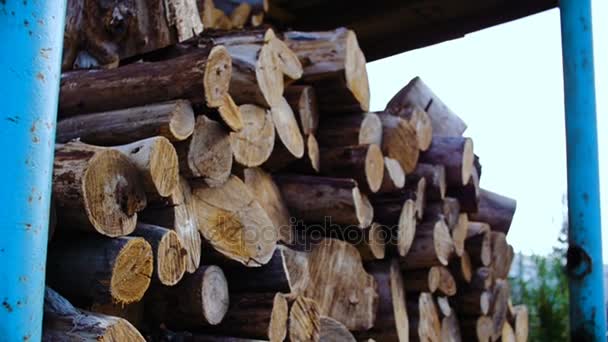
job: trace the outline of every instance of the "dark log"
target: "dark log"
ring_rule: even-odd
[[[374,209],[375,215],[379,222],[385,226],[388,237],[387,237],[388,246],[396,246],[396,251],[399,256],[405,256],[410,249],[416,232],[416,205],[413,199],[408,199],[403,201],[380,203],[375,204]]]
[[[471,263],[470,257],[466,249],[461,256],[452,260],[449,266],[454,277],[458,284],[466,284],[471,282],[473,270]]]
[[[343,146],[373,144],[381,145],[383,134],[382,122],[379,116],[373,113],[364,113],[333,117],[324,117],[320,123],[316,135],[318,141],[321,146]]]
[[[321,148],[319,152],[320,162],[320,174],[328,176],[353,178],[359,185],[362,190],[366,192],[377,192],[382,184],[384,172],[384,161],[381,149],[378,145],[373,144],[369,145],[358,145],[342,147]]]
[[[493,251],[492,252],[491,238],[489,229],[489,225],[481,222],[469,222],[467,236],[465,243],[465,248],[469,254],[472,266],[476,268],[484,266],[488,266],[491,264]]]
[[[400,258],[400,265],[403,270],[408,270],[424,268],[428,268],[434,266],[446,266],[453,252],[453,242],[450,235],[449,230],[443,220],[437,220],[419,224],[416,228],[414,240],[410,249],[406,256]]]
[[[461,318],[461,330],[462,336],[464,341],[471,341],[488,342],[492,341],[492,321],[489,317],[485,316],[478,317],[465,317]]]
[[[430,341],[439,342],[441,335],[441,324],[435,303],[431,294],[429,293],[422,293],[417,296],[409,296],[407,302],[407,309],[410,323],[409,330],[409,341]]]
[[[489,313],[492,320],[493,332],[492,337],[495,342],[501,335],[503,326],[507,321],[508,304],[510,297],[510,289],[508,281],[503,279],[497,279],[492,294],[492,302]]]
[[[434,165],[421,163],[417,163],[415,170],[411,173],[407,174],[408,180],[417,180],[421,178],[426,178],[426,195],[429,200],[435,201],[439,201],[444,199],[446,195],[447,184],[446,183],[445,167],[442,165]]]
[[[434,201],[430,201],[426,203],[424,214],[424,218],[429,220],[443,218],[450,230],[454,229],[458,223],[460,215],[460,206],[457,200],[449,197],[442,200]],[[429,186],[427,181],[426,190]],[[428,191],[425,193],[428,194]]]
[[[509,230],[516,208],[516,201],[507,197],[500,195],[484,189],[480,189],[479,207],[477,212],[470,215],[472,220],[487,222],[493,231],[501,232],[507,234]]]
[[[431,145],[428,150],[420,154],[420,162],[437,165],[444,165],[447,185],[453,187],[461,187],[467,184],[471,176],[472,170],[474,169],[473,162],[474,158],[473,147],[473,142],[470,138],[458,137],[452,137],[434,136]]]
[[[403,169],[397,160],[389,157],[384,157],[384,174],[382,179],[382,183],[378,192],[381,193],[385,193],[396,192],[403,188],[405,184],[405,173]]]
[[[477,316],[489,314],[492,303],[492,294],[490,291],[470,290],[467,289],[466,292],[459,293],[458,296],[451,297],[453,306],[460,316]]]
[[[505,234],[498,232],[493,232],[493,231],[489,233],[489,238],[491,242],[491,264],[494,270],[494,276],[498,279],[506,279],[508,275],[514,255],[513,248],[506,242],[506,238]]]
[[[286,88],[284,96],[296,115],[301,130],[304,135],[316,134],[319,122],[319,116],[316,95],[314,88],[310,86],[293,85]]]
[[[452,186],[448,187],[447,191],[447,195],[455,198],[459,201],[462,212],[471,213],[475,213],[478,211],[479,199],[479,178],[477,172],[475,168],[471,169],[471,174],[469,180],[466,185],[462,186]]]

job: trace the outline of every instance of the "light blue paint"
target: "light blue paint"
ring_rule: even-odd
[[[66,0],[0,0],[0,37],[4,37],[0,49],[0,96],[2,103],[0,110],[0,150],[2,154],[2,164],[0,168],[0,179],[3,183],[0,189],[0,341],[39,341],[41,337],[42,317],[52,166],[60,68]]]
[[[606,341],[606,319],[603,288],[603,280],[598,155],[593,49],[591,0],[560,0],[565,103],[568,183],[569,231],[568,270],[569,274],[571,341]]]

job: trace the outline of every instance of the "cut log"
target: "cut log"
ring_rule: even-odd
[[[492,321],[489,317],[485,316],[479,317],[463,317],[461,320],[461,330],[462,336],[464,341],[473,341],[488,342],[492,341]]]
[[[154,263],[155,275],[154,279],[164,285],[171,286],[176,284],[180,281],[184,274],[186,269],[187,252],[180,241],[179,237],[175,231],[158,226],[142,223],[138,223],[133,235],[138,236],[143,238],[151,245],[154,259]]]
[[[309,257],[310,253],[306,251],[298,250],[285,246],[279,245],[277,248],[282,250],[285,268],[288,273],[288,279],[290,279],[290,286],[292,290],[291,293],[302,293],[306,288],[310,281],[310,262]]]
[[[441,342],[461,342],[462,340],[459,322],[456,315],[451,315],[443,318],[441,322]]]
[[[510,288],[507,280],[501,279],[497,279],[492,294],[492,302],[489,313],[490,313],[493,325],[493,330],[492,339],[495,341],[499,339],[502,332],[503,324],[508,323],[507,320],[508,302],[510,298]]]
[[[270,341],[319,341],[320,317],[318,306],[314,301],[299,295],[287,295],[279,293],[252,293],[250,294],[238,294],[231,296],[231,303],[226,316],[221,324],[211,330],[242,337],[266,339]]]
[[[370,194],[370,199],[373,205],[379,207],[394,204],[400,204],[409,199],[414,200],[415,204],[415,208],[416,218],[422,219],[424,211],[425,201],[425,193],[426,183],[425,179],[422,178],[416,181],[406,182],[405,187],[397,191],[390,193]]]
[[[374,205],[374,209],[375,215],[380,223],[385,225],[388,235],[387,241],[390,246],[396,246],[397,253],[400,257],[407,255],[411,247],[416,231],[416,206],[415,201],[411,199],[407,199],[401,205],[399,201],[394,202],[380,203]]]
[[[199,266],[201,253],[201,237],[198,231],[198,226],[196,214],[190,186],[185,178],[180,177],[178,186],[176,186],[171,196],[167,197],[163,203],[153,203],[145,210],[141,214],[141,218],[142,222],[150,223],[171,229],[176,232],[181,243],[186,252],[186,270],[189,274],[195,272]]]
[[[113,239],[108,239],[95,236],[83,236],[73,241],[69,240],[55,241],[50,247],[47,266],[48,270],[47,278],[49,285],[56,289],[70,298],[80,301],[88,306],[94,303],[109,303],[113,302],[127,304],[141,300],[149,285],[153,269],[153,254],[151,246],[143,238],[133,237],[121,237]]]
[[[437,220],[419,224],[416,228],[414,240],[409,251],[406,256],[400,258],[400,265],[403,270],[410,270],[423,268],[427,268],[435,266],[446,266],[453,252],[453,243],[448,228],[443,220]]]
[[[429,200],[434,201],[439,201],[444,199],[446,195],[447,184],[446,183],[445,167],[442,165],[437,165],[418,163],[415,169],[411,174],[407,173],[408,180],[416,180],[422,178],[426,178],[426,195]]]
[[[410,319],[410,328],[409,333],[410,341],[429,341],[440,342],[441,334],[441,324],[435,303],[431,294],[429,293],[422,293],[418,296],[408,298],[407,305],[408,315]]]
[[[265,14],[262,12],[261,12],[257,14],[253,14],[251,17],[251,24],[253,27],[257,27],[261,26],[264,22]]]
[[[371,145],[360,145],[341,147],[321,148],[319,152],[320,160],[320,170],[322,175],[338,177],[351,177],[359,184],[360,188],[366,192],[377,192],[382,184],[384,172],[384,161],[381,149],[378,145],[373,144]]]
[[[516,336],[514,331],[509,322],[504,322],[499,336],[502,342],[516,342]]]
[[[281,143],[291,154],[297,158],[301,158],[304,154],[304,141],[293,112],[291,108],[284,98],[280,97],[272,107],[270,111],[278,139]]]
[[[365,57],[359,46],[356,35],[353,31],[341,27],[333,31],[317,32],[303,32],[291,31],[285,33],[285,41],[289,48],[298,56],[303,67],[302,83],[313,85],[317,91],[320,111],[326,113],[365,112],[369,110],[369,102],[370,96]]]
[[[221,186],[213,188],[197,181],[191,184],[195,210],[197,216],[198,228],[203,237],[219,252],[230,259],[238,261],[247,266],[253,267],[263,265],[269,261],[274,251],[278,237],[273,223],[245,184],[238,178],[231,175],[227,182]]]
[[[409,122],[399,117],[387,114],[380,114],[379,116],[382,123],[383,134],[382,141],[382,149],[385,155],[398,161],[406,174],[412,173],[416,167],[420,153],[415,128]]]
[[[526,342],[528,339],[529,325],[528,310],[525,305],[517,305],[513,307],[513,313],[511,316],[510,321],[515,331],[516,339],[517,342]]]
[[[230,14],[230,19],[232,23],[232,27],[239,28],[243,28],[247,22],[250,16],[252,11],[251,6],[247,3],[244,2],[234,8],[231,12],[225,12]]]
[[[439,267],[432,267],[427,269],[423,269],[411,270],[404,272],[404,276],[407,280],[404,284],[404,289],[408,292],[417,292],[415,293],[423,292],[434,293],[437,289],[439,285],[440,277],[439,271]]]
[[[368,263],[365,268],[372,274],[377,283],[378,289],[378,309],[375,323],[372,329],[367,331],[357,333],[357,339],[360,340],[372,338],[378,341],[408,341],[409,327],[408,315],[406,307],[406,295],[404,289],[406,283],[403,279],[396,260],[387,260]]]
[[[381,146],[383,134],[382,122],[377,114],[371,113],[357,114],[334,117],[325,117],[320,123],[316,136],[321,146],[343,146],[358,145],[375,144]]]
[[[453,297],[453,305],[458,314],[464,316],[472,316],[489,315],[492,302],[492,293],[488,291],[470,290],[458,294],[458,296]]]
[[[320,155],[318,143],[314,135],[308,135],[306,138],[306,143],[303,158],[296,158],[277,138],[275,142],[275,146],[269,158],[263,165],[264,169],[273,172],[283,171],[287,173],[310,174],[317,174],[320,170]]]
[[[162,286],[153,287],[146,297],[147,312],[151,315],[154,323],[163,324],[174,329],[190,329],[214,326],[220,323],[226,315],[229,304],[233,300],[229,297],[227,280],[219,267],[211,265],[199,267],[195,273],[185,275],[178,285],[170,287]]]
[[[290,274],[287,268],[287,255],[284,248],[277,248],[268,263],[257,268],[252,268],[246,267],[235,261],[217,258],[211,253],[206,253],[203,257],[204,263],[212,263],[218,261],[227,278],[230,288],[230,293],[259,293],[263,292],[274,293],[280,292],[287,293],[291,293],[297,291],[301,288],[301,284],[294,279],[290,279]]]
[[[463,214],[458,215],[458,221],[456,225],[451,230],[452,238],[454,242],[454,246],[455,252],[457,256],[462,256],[465,250],[465,245],[468,232],[469,223],[467,214],[461,213]]]
[[[486,222],[491,226],[492,231],[501,232],[507,234],[509,230],[516,208],[516,201],[512,199],[492,192],[484,189],[480,189],[479,207],[477,213],[471,213],[470,216],[472,220]]]
[[[400,108],[397,112],[389,111],[388,113],[401,117],[410,123],[415,129],[419,147],[421,151],[426,151],[429,147],[431,143],[433,133],[431,120],[429,116],[422,108],[414,106],[415,107],[410,107]]]
[[[436,296],[437,304],[438,309],[439,307],[439,312],[442,317],[456,316],[453,312],[448,297],[438,296],[437,298]]]
[[[144,330],[146,328],[145,324],[144,299],[140,301],[128,304],[118,303],[93,303],[87,310],[98,313],[111,316],[119,317],[128,321],[136,328]]]
[[[461,257],[454,259],[450,265],[451,270],[453,275],[458,283],[463,284],[470,283],[472,278],[473,269],[468,251],[467,253],[466,248]]]
[[[185,141],[175,144],[178,154],[181,174],[188,178],[202,178],[210,186],[220,186],[228,179],[232,166],[232,153],[229,134],[221,124],[204,116],[200,116],[196,118],[195,130],[191,137]]]
[[[240,132],[230,132],[230,143],[235,161],[245,167],[253,167],[258,166],[265,162],[271,155],[275,142],[275,131],[273,122],[270,113],[263,108],[253,105],[246,104],[239,107],[242,114],[244,123],[243,128]]]
[[[320,331],[319,342],[356,342],[355,338],[352,334],[343,324],[332,318],[324,316],[321,316],[320,321]]]
[[[381,193],[387,193],[394,192],[398,191],[404,187],[406,178],[403,169],[397,160],[389,157],[384,157],[384,174],[382,179],[382,183],[378,192]]]
[[[200,49],[176,58],[158,62],[136,63],[110,70],[96,71],[79,71],[67,72],[62,75],[59,105],[60,117],[72,116],[76,114],[111,110],[139,106],[157,102],[178,99],[188,99],[194,104],[204,104],[209,107],[216,108],[224,104],[230,82],[232,69],[230,55],[224,47],[219,46],[209,49]]]
[[[305,135],[315,134],[317,130],[319,121],[319,116],[316,95],[314,88],[310,86],[293,85],[285,88],[284,95],[287,101],[296,115],[301,131]]]
[[[203,26],[197,13],[196,0],[178,1],[157,1],[101,2],[90,3],[79,0],[70,0],[67,7],[62,70],[68,70],[72,68],[102,67],[107,68],[116,67],[121,59],[161,48],[189,38],[203,31]]]
[[[490,289],[492,285],[494,280],[493,273],[493,269],[490,267],[478,267],[474,272],[472,276],[471,281],[467,288],[478,290],[486,290]]]
[[[84,341],[91,340],[113,342],[129,341],[138,342],[145,342],[144,338],[131,323],[124,319],[98,313],[83,311],[76,308],[64,298],[52,289],[46,287],[44,299],[44,316],[42,334],[42,341],[59,341],[63,340],[78,341]]]
[[[489,243],[487,243],[491,245],[491,250],[490,254],[491,264],[494,269],[494,276],[499,279],[506,279],[510,268],[513,257],[512,247],[508,245],[505,234],[497,232],[489,232]]]
[[[350,231],[359,231],[361,234],[353,234],[356,238],[354,245],[355,245],[364,261],[370,261],[380,259],[384,259],[386,253],[385,251],[386,247],[387,235],[386,231],[382,225],[374,222],[369,228],[363,230],[357,229],[353,229]],[[349,240],[352,244],[355,241]]]
[[[448,187],[447,191],[447,195],[455,198],[459,201],[462,212],[471,213],[475,213],[478,211],[479,199],[479,179],[477,171],[475,168],[473,168],[468,182],[463,186],[452,186]]]
[[[397,114],[409,107],[419,107],[426,111],[430,119],[432,127],[432,134],[440,136],[461,136],[468,126],[441,101],[423,81],[418,76],[412,80],[393,97],[389,102],[385,110],[389,112]]]
[[[272,222],[277,234],[279,241],[290,244],[293,240],[292,231],[292,225],[290,219],[290,215],[279,189],[273,180],[271,175],[258,168],[249,168],[244,170],[244,182],[250,190],[252,194],[255,194],[256,199],[265,211]]]
[[[472,266],[476,268],[484,266],[488,266],[491,264],[493,251],[492,252],[491,238],[489,229],[489,225],[481,222],[474,222],[470,221],[468,225],[467,239],[465,241],[465,248],[469,254]]]
[[[428,150],[420,154],[420,163],[439,164],[444,165],[447,186],[460,187],[468,183],[474,168],[473,163],[474,158],[473,147],[473,142],[470,138],[456,137],[450,137],[434,136],[431,145]]]
[[[293,259],[287,263],[290,274],[294,273],[293,279],[297,279],[308,273],[308,278],[301,293],[305,296],[314,300],[318,303],[322,315],[331,317],[339,321],[352,331],[362,331],[370,329],[374,325],[378,303],[377,284],[373,277],[364,270],[359,253],[355,247],[348,243],[333,239],[325,239],[320,243],[315,245],[307,256],[307,263],[297,262]]]
[[[179,170],[178,157],[175,149],[168,139],[157,136],[134,142],[126,145],[116,146],[112,148],[123,153],[138,170],[141,176],[142,182],[149,199],[160,196],[165,197],[171,194],[178,183],[178,176]]]
[[[66,145],[56,145],[53,174],[53,191],[57,208],[59,229],[93,232],[112,237],[130,234],[135,228],[137,217],[137,212],[142,210],[146,204],[146,198],[143,185],[136,167],[130,162],[128,158],[119,152],[77,142],[71,142]]]
[[[350,179],[306,176],[276,175],[274,179],[280,189],[287,206],[292,214],[297,218],[310,223],[324,223],[328,226],[332,224],[347,225],[356,225],[362,228],[369,227],[374,217],[374,211],[367,197],[361,193],[355,181]]]
[[[426,203],[424,215],[424,219],[430,220],[442,218],[450,230],[454,230],[459,222],[460,214],[460,205],[456,199],[447,197],[445,199],[437,201],[430,201]],[[427,190],[428,188],[428,182],[427,184]],[[424,193],[428,195],[428,192]]]
[[[163,136],[173,142],[182,141],[189,137],[194,132],[194,113],[190,102],[185,100],[172,101],[112,111],[80,115],[62,120],[57,123],[57,142],[63,143],[78,138],[85,143],[107,146],[125,144],[155,136]]]
[[[438,295],[448,296],[452,296],[456,295],[457,290],[457,286],[454,278],[448,268],[444,266],[434,266],[438,269],[439,279],[437,289]]]

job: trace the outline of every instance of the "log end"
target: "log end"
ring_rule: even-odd
[[[205,67],[203,83],[206,103],[208,107],[216,108],[224,105],[229,88],[230,82],[232,75],[232,60],[230,55],[224,46],[214,46],[210,52]]]
[[[272,29],[268,29],[265,35],[265,39],[270,47],[274,52],[277,64],[282,73],[291,79],[296,80],[301,78],[303,73],[303,67],[297,55],[281,40],[277,38]]]
[[[406,256],[409,251],[414,239],[416,231],[416,210],[415,201],[409,199],[404,203],[400,214],[398,226],[398,238],[397,242],[398,252],[400,256]]]
[[[239,108],[235,103],[233,99],[230,94],[226,94],[223,103],[218,107],[218,111],[224,123],[233,131],[238,132],[242,130],[244,125],[244,122],[242,114]]]
[[[479,304],[480,306],[480,310],[483,315],[487,315],[489,313],[491,304],[492,302],[492,296],[491,292],[487,291],[481,292]],[[493,332],[493,327],[492,330]]]
[[[195,117],[194,112],[191,105],[189,101],[185,100],[176,100],[174,108],[170,115],[169,128],[170,136],[177,141],[182,141],[186,139],[191,136],[194,130],[195,122]]]
[[[269,341],[284,341],[287,336],[287,330],[289,315],[289,309],[288,302],[285,294],[277,293],[274,298],[273,302],[273,306],[270,319],[270,322],[268,326],[268,335]]]
[[[368,244],[370,252],[375,259],[384,259],[386,252],[385,232],[382,225],[373,222],[370,228],[369,243]]]
[[[430,118],[428,114],[422,108],[418,107],[414,107],[412,110],[412,116],[410,120],[414,127],[417,133],[417,137],[419,145],[419,149],[422,151],[426,151],[430,147],[432,140],[432,123]]]
[[[271,155],[275,141],[275,131],[271,117],[269,112],[262,108],[255,105],[246,104],[240,106],[240,110],[243,115],[244,124],[243,129],[239,132],[230,132],[230,144],[235,161],[240,164],[247,167],[253,167],[258,166],[265,162]]]
[[[347,342],[356,342],[355,338],[352,334],[343,324],[336,320],[330,317],[322,316],[320,320],[320,335],[319,340],[323,342],[336,342],[340,341]]]
[[[409,122],[403,119],[385,115],[386,121],[393,121],[390,126],[384,125],[383,130],[382,148],[387,156],[398,160],[403,169],[406,174],[412,173],[415,169],[418,162],[420,152],[415,129]]]
[[[207,322],[212,325],[216,325],[220,323],[228,311],[229,303],[228,283],[222,270],[218,266],[211,265],[205,270],[201,287],[201,293],[203,306],[202,311]]]
[[[407,341],[409,336],[409,321],[407,312],[405,288],[403,282],[404,280],[397,261],[393,260],[391,263],[389,276],[390,280],[391,295],[393,311],[393,315],[395,322],[395,326],[399,340],[400,341]]]
[[[454,249],[457,256],[462,256],[465,250],[465,241],[467,236],[468,228],[468,216],[465,212],[458,215],[458,220],[455,227],[452,230],[452,237],[454,244]]]
[[[309,159],[310,165],[317,174],[321,170],[320,159],[320,154],[318,142],[314,135],[311,134],[307,136],[307,143],[306,148],[307,156]]]
[[[255,70],[256,78],[259,89],[268,105],[272,107],[278,104],[283,95],[284,87],[284,78],[283,73],[276,58],[276,54],[273,48],[270,44],[264,44],[259,52],[258,59],[256,63]]]
[[[355,208],[356,215],[359,222],[359,228],[365,228],[370,226],[372,222],[374,215],[373,207],[370,202],[367,196],[361,193],[358,187],[354,187],[352,190],[352,195],[354,200]]]
[[[481,316],[477,321],[476,326],[476,334],[479,342],[488,342],[492,341],[492,336],[493,330],[492,325],[492,321],[489,317],[485,316]]]
[[[370,95],[368,76],[367,74],[365,57],[359,46],[356,35],[353,31],[349,30],[347,36],[346,45],[345,68],[345,75],[347,87],[359,103],[362,111],[369,111]]]
[[[101,234],[112,237],[128,235],[134,231],[137,219],[137,212],[142,210],[146,204],[146,197],[139,173],[133,164],[122,153],[115,150],[106,150],[96,153],[90,162],[83,178],[83,188],[85,207],[90,221],[94,228]]]
[[[384,157],[384,166],[387,171],[391,181],[392,181],[394,187],[398,189],[403,188],[405,184],[406,178],[405,172],[397,160],[388,157]]]
[[[157,268],[156,272],[160,281],[163,285],[172,286],[178,283],[183,276],[186,270],[187,253],[179,239],[179,237],[175,231],[169,230],[161,239],[158,246],[157,258],[156,262]]]
[[[298,295],[290,310],[288,328],[290,341],[319,341],[320,337],[321,324],[320,319],[320,310],[316,301]]]
[[[419,311],[418,336],[421,341],[440,341],[441,328],[441,324],[434,300],[430,293],[421,293],[418,301]]]
[[[428,277],[427,282],[428,280],[428,286],[430,293],[435,293],[439,287],[440,278],[441,276],[440,272],[439,267],[431,267],[428,272]]]
[[[373,144],[382,145],[382,136],[383,132],[382,123],[378,115],[374,113],[364,113],[364,118],[361,124],[358,136],[358,140],[360,145],[369,144]]]
[[[462,179],[462,185],[466,185],[469,181],[470,177],[471,178],[474,166],[474,158],[475,158],[472,139],[466,138],[464,142],[463,153],[462,167],[461,171]]]
[[[177,187],[179,170],[178,157],[175,149],[168,139],[161,137],[156,137],[150,158],[150,174],[154,185],[158,194],[163,197],[170,196],[176,186]]]
[[[227,180],[230,175],[233,160],[229,134],[221,124],[204,116],[198,116],[195,131],[189,144],[187,163],[191,172],[194,177],[202,177],[208,185],[214,187],[222,185]]]
[[[150,244],[142,238],[129,238],[129,240],[122,248],[118,254],[115,261],[110,282],[110,291],[112,298],[119,303],[126,304],[136,302],[142,299],[144,294],[148,288],[153,270],[153,257],[152,248]]]
[[[377,192],[380,188],[382,184],[384,173],[384,161],[381,149],[378,145],[374,144],[368,146],[368,148],[365,159],[365,172],[368,188],[373,192]]]
[[[450,258],[453,252],[453,242],[448,228],[444,220],[438,220],[434,227],[433,234],[433,242],[437,258],[443,266],[447,266]]]
[[[281,141],[290,153],[297,158],[301,158],[304,154],[304,141],[294,114],[291,108],[285,98],[281,96],[271,108],[272,117],[276,131]]]

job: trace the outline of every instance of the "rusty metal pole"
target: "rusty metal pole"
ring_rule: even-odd
[[[0,146],[3,158],[0,170],[0,179],[3,183],[0,189],[0,316],[0,341],[40,341],[41,335],[50,195],[55,129],[66,0],[0,0],[0,35],[4,40],[0,47],[0,95],[3,100],[0,112]]]
[[[572,341],[606,341],[606,317],[604,297],[599,181],[594,68],[591,4],[591,0],[560,0],[560,4],[566,121],[567,163],[568,174],[569,246],[567,255],[570,299],[570,325]]]

